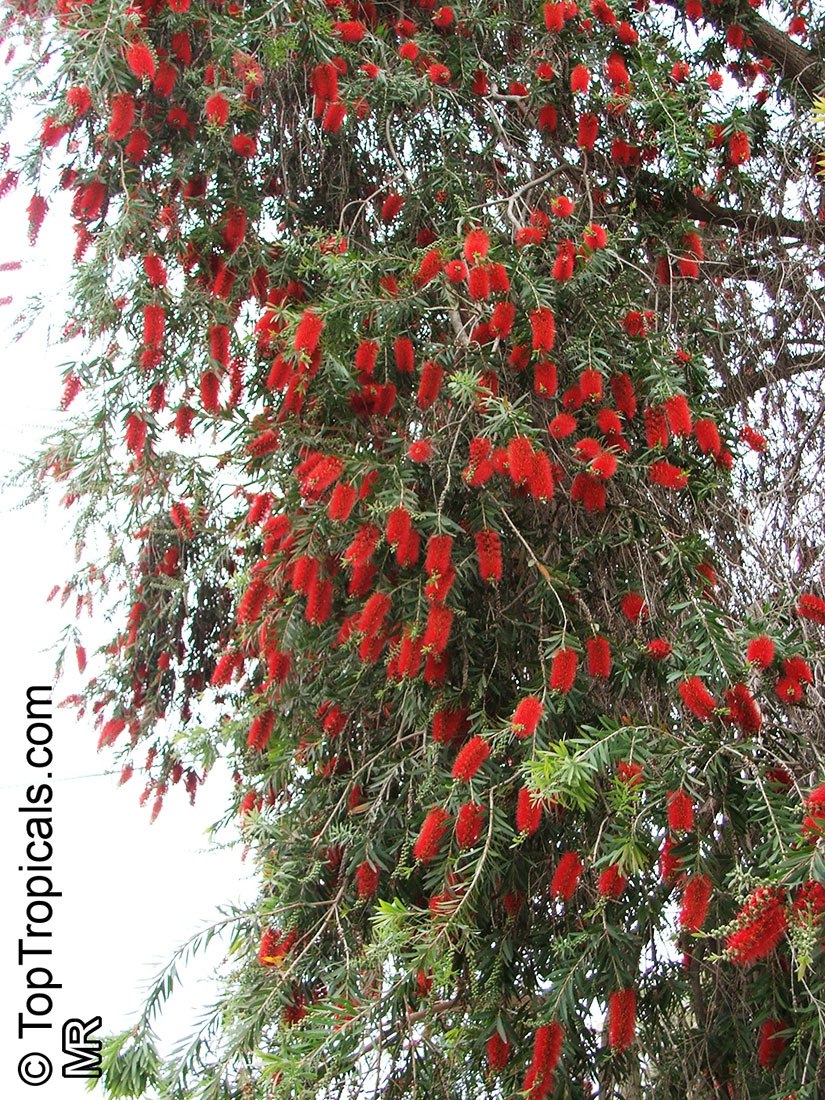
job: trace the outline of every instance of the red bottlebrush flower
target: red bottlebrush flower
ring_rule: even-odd
[[[145,446],[147,431],[146,421],[135,414],[129,414],[126,421],[125,442],[128,450],[137,456],[142,454]]]
[[[551,421],[548,427],[549,434],[555,439],[560,440],[569,437],[578,428],[578,421],[569,413],[558,413]]]
[[[422,368],[417,397],[417,403],[420,410],[425,411],[433,405],[438,397],[444,373],[443,367],[432,361],[426,361]]]
[[[703,454],[710,454],[717,456],[720,454],[722,446],[717,427],[715,421],[706,418],[695,421],[694,432],[699,447]]]
[[[746,425],[740,429],[739,438],[755,451],[762,452],[766,449],[767,443],[766,437],[750,426]]]
[[[787,1045],[787,1040],[783,1034],[788,1029],[788,1025],[783,1021],[776,1019],[768,1018],[761,1025],[758,1049],[758,1063],[762,1069],[772,1069]]]
[[[485,300],[489,297],[491,292],[490,271],[489,267],[480,265],[470,268],[468,275],[468,291],[471,298],[475,301],[481,301]]]
[[[225,97],[220,93],[214,93],[207,98],[205,105],[205,112],[207,120],[210,124],[219,127],[223,127],[227,124],[229,115],[229,104]]]
[[[648,470],[648,476],[651,483],[672,490],[679,490],[688,486],[688,475],[684,470],[665,460],[658,460],[651,464]]]
[[[691,932],[699,932],[706,921],[712,887],[710,879],[705,874],[698,874],[690,877],[685,888],[681,903],[679,920],[681,928]]]
[[[429,440],[419,440],[411,443],[408,448],[407,454],[411,461],[417,463],[423,463],[427,462],[432,458],[433,452],[432,445]]]
[[[465,744],[456,757],[451,774],[453,779],[463,782],[469,782],[477,773],[483,764],[490,757],[491,749],[490,743],[480,736],[476,735]]]
[[[424,255],[421,261],[417,272],[414,278],[414,281],[417,287],[421,288],[425,286],[435,278],[442,270],[444,265],[440,252],[436,249],[432,249]]]
[[[31,198],[27,207],[28,223],[28,241],[33,246],[36,242],[48,209],[48,203],[46,199],[39,195],[35,194]]]
[[[568,5],[564,0],[560,0],[560,2],[552,2],[543,4],[543,15],[546,29],[552,33],[562,31],[564,26]]]
[[[669,438],[667,419],[663,408],[649,405],[644,411],[645,436],[648,447],[652,448],[668,446]]]
[[[785,659],[782,666],[784,675],[792,678],[803,684],[809,684],[813,682],[813,673],[811,667],[805,659],[797,655]]]
[[[618,458],[613,454],[609,452],[602,452],[593,459],[590,465],[590,470],[593,475],[603,480],[608,480],[614,476],[618,468]]]
[[[609,55],[605,65],[605,73],[608,79],[615,90],[619,89],[628,85],[629,81],[629,74],[624,60],[621,54],[617,52],[613,52]]]
[[[711,719],[718,703],[699,677],[693,676],[678,685],[678,690],[684,704],[698,719],[705,722]]]
[[[532,333],[532,346],[534,350],[549,351],[553,348],[555,341],[555,318],[552,310],[546,307],[541,307],[530,313],[530,322]]]
[[[405,201],[404,197],[392,191],[383,201],[380,214],[382,221],[388,222],[394,219],[400,212],[403,207]]]
[[[469,265],[475,265],[486,259],[490,246],[490,240],[486,231],[481,228],[475,228],[470,230],[464,240],[463,251],[464,258]]]
[[[264,931],[262,936],[258,954],[258,960],[261,965],[268,966],[278,966],[291,949],[297,937],[296,933],[293,931],[285,935],[280,931],[269,928]],[[256,799],[255,792],[249,792],[253,797],[253,804]]]
[[[590,81],[590,71],[585,65],[576,65],[573,69],[570,76],[570,88],[573,93],[586,93],[589,87]]]
[[[125,720],[121,718],[111,718],[106,722],[102,728],[97,747],[99,750],[104,747],[112,745],[120,734],[125,730],[126,726]]]
[[[622,372],[611,377],[610,384],[611,392],[618,411],[629,420],[635,417],[637,409],[637,402],[632,381],[628,373]]]
[[[273,711],[268,710],[254,717],[248,733],[247,742],[248,747],[254,751],[261,752],[266,749],[274,727],[275,716]]]
[[[692,419],[690,409],[686,397],[680,393],[667,399],[664,403],[664,411],[671,432],[676,436],[686,437],[690,435],[692,428]]]
[[[584,113],[579,117],[577,143],[580,149],[588,151],[593,150],[599,131],[599,124],[596,116],[589,113]]]
[[[775,683],[774,690],[777,695],[778,700],[791,706],[797,703],[801,703],[805,695],[805,691],[804,687],[799,680],[795,680],[790,676],[780,676],[779,680]]]
[[[584,246],[591,251],[596,251],[607,246],[608,236],[606,228],[597,224],[591,224],[584,230],[582,239]]]
[[[439,743],[448,744],[463,736],[467,729],[467,710],[463,708],[437,710],[433,717],[432,735],[434,740]]]
[[[220,366],[226,369],[229,363],[230,331],[227,325],[220,324],[209,327],[208,333],[210,357]]]
[[[412,373],[414,370],[414,350],[412,342],[409,337],[401,336],[396,339],[393,346],[395,362],[397,370],[401,373]]]
[[[621,609],[626,618],[631,622],[635,623],[649,618],[649,608],[644,598],[640,593],[634,592],[628,592],[621,599]]]
[[[625,315],[622,321],[622,325],[628,335],[632,337],[644,337],[647,333],[645,322],[642,313],[637,310],[629,310]]]
[[[527,788],[521,787],[518,794],[516,810],[516,827],[518,832],[529,836],[534,834],[540,826],[543,809],[543,802]]]
[[[636,788],[641,786],[643,782],[643,768],[639,763],[622,760],[617,764],[617,779],[629,788]]]
[[[558,112],[556,107],[551,104],[546,104],[539,109],[537,122],[540,132],[554,133],[558,125]]]
[[[142,258],[144,271],[151,286],[156,287],[165,287],[167,280],[167,273],[165,267],[161,258],[154,254],[148,254]]]
[[[581,502],[587,511],[592,513],[604,511],[606,506],[606,490],[601,480],[586,473],[579,473],[575,477],[571,486],[570,497],[573,502]]]
[[[759,732],[762,725],[762,715],[759,707],[746,685],[740,683],[735,685],[732,689],[726,690],[724,698],[729,714],[726,720],[735,723],[746,735],[751,736]]]
[[[730,163],[735,166],[746,163],[750,158],[750,145],[748,135],[742,131],[736,131],[729,136],[728,143],[728,150]]]
[[[507,461],[510,477],[516,485],[523,485],[529,480],[533,465],[534,451],[531,440],[525,436],[515,436],[510,441],[507,447]]]
[[[513,714],[511,721],[514,734],[521,739],[526,739],[534,734],[544,713],[544,707],[541,701],[535,696],[527,696],[520,701]]]
[[[533,384],[534,392],[544,398],[551,398],[556,394],[558,386],[557,366],[551,360],[542,360],[533,365]]]
[[[608,1014],[608,1042],[610,1047],[615,1050],[624,1050],[631,1046],[635,1039],[636,1013],[636,993],[634,989],[630,988],[617,991],[610,995]]]
[[[756,665],[762,669],[767,669],[774,661],[776,654],[776,648],[774,642],[768,637],[763,635],[752,639],[749,643],[746,652],[746,658],[748,662]]]
[[[252,136],[244,133],[240,133],[231,137],[230,144],[233,151],[239,156],[246,158],[251,158],[257,154],[257,140]]]
[[[423,638],[423,648],[437,655],[442,655],[448,644],[454,616],[453,611],[445,607],[436,604],[430,608]]]
[[[109,137],[113,140],[122,140],[129,133],[134,123],[136,112],[136,107],[134,99],[129,93],[121,93],[112,99],[110,107],[110,120],[107,132]]]
[[[357,372],[367,375],[373,375],[380,347],[376,341],[368,339],[360,342],[355,354],[354,363]]]
[[[400,58],[412,62],[416,61],[420,53],[420,49],[416,42],[408,41],[402,44],[399,48],[398,53]]]
[[[796,608],[797,614],[804,618],[814,622],[820,625],[825,625],[825,599],[813,593],[803,593],[798,599]]]
[[[592,369],[585,369],[580,373],[578,383],[583,401],[600,402],[603,396],[603,380],[600,372]]]
[[[508,301],[503,301],[496,304],[488,322],[489,330],[493,337],[502,339],[510,336],[515,319],[516,312],[515,305]]]
[[[86,114],[92,105],[91,94],[87,86],[83,85],[79,85],[71,87],[67,90],[66,97],[67,104],[72,110],[76,119]]]
[[[139,80],[147,79],[152,80],[156,73],[156,62],[153,52],[147,44],[142,42],[133,42],[126,50],[125,54],[127,65],[134,76]]]
[[[356,20],[338,21],[333,24],[333,32],[339,35],[344,42],[351,43],[357,43],[363,40],[366,33],[366,26],[361,21]]]
[[[500,1072],[507,1064],[510,1058],[512,1049],[511,1044],[501,1037],[497,1030],[488,1039],[486,1046],[487,1058],[489,1067],[492,1072]]]
[[[788,925],[784,890],[770,886],[757,889],[749,897],[736,919],[737,928],[726,938],[726,951],[731,961],[739,965],[748,966],[770,954],[778,945],[786,933]]]
[[[165,311],[163,307],[158,305],[150,305],[143,308],[143,342],[149,354],[144,354],[143,366],[156,366],[160,361],[165,328]]]
[[[355,874],[358,898],[364,900],[371,898],[377,893],[380,874],[378,868],[368,861],[364,860],[356,869]]]
[[[662,880],[666,883],[672,883],[682,868],[682,860],[672,852],[674,845],[672,838],[668,835],[663,842],[659,857],[659,869]]]
[[[321,129],[327,133],[338,133],[346,117],[347,113],[346,105],[341,101],[329,102],[324,109],[321,125]]]
[[[606,678],[610,676],[612,665],[610,645],[608,639],[601,634],[587,640],[587,650],[588,672],[591,677],[598,678]]]
[[[188,507],[182,502],[175,502],[170,509],[170,518],[173,524],[180,532],[184,538],[191,538],[193,534],[193,530],[191,518]]]
[[[355,566],[364,566],[368,564],[381,538],[381,533],[378,527],[369,523],[364,523],[359,527],[357,532],[343,556],[344,563]]]
[[[360,634],[370,637],[377,635],[383,628],[385,620],[391,609],[392,601],[390,596],[385,593],[375,593],[369,597],[364,607],[358,621],[357,629]]]
[[[561,195],[554,198],[551,202],[551,210],[554,216],[561,218],[565,218],[571,216],[575,208],[575,204],[569,197]]]
[[[567,902],[571,899],[578,885],[583,869],[583,863],[577,852],[567,851],[561,857],[551,880],[550,891],[551,896]]]
[[[294,333],[293,344],[294,350],[299,354],[303,352],[310,358],[318,347],[324,327],[324,320],[311,309],[305,309]]]
[[[430,863],[436,856],[450,821],[450,815],[443,809],[439,807],[432,810],[427,814],[413,848],[413,857],[421,863]]]
[[[522,1083],[522,1092],[526,1093],[530,1100],[543,1100],[552,1092],[554,1073],[560,1059],[564,1038],[564,1030],[558,1022],[554,1021],[538,1028],[535,1035],[531,1062]]]
[[[206,371],[201,374],[200,381],[200,389],[201,403],[204,410],[215,413],[219,412],[219,400],[220,378],[212,371]]]
[[[484,823],[485,811],[483,806],[474,802],[468,802],[461,806],[457,816],[455,833],[457,842],[461,849],[468,849],[474,847],[479,842]]]
[[[265,604],[271,594],[271,588],[259,577],[252,580],[240,602],[237,611],[237,620],[239,624],[247,622],[254,622],[259,619]]]
[[[131,134],[124,150],[127,159],[131,162],[137,164],[141,162],[147,156],[149,145],[149,135],[144,129],[136,129]]]
[[[599,895],[604,898],[614,900],[619,898],[623,893],[627,885],[627,880],[621,873],[618,865],[610,865],[599,875],[598,886]]]
[[[433,83],[442,86],[448,84],[451,78],[451,70],[446,66],[437,62],[431,62],[427,68],[427,75],[429,80]]]
[[[807,814],[803,821],[802,831],[805,838],[814,843],[822,836],[825,829],[825,784],[822,784],[809,793],[804,803]]]
[[[500,535],[490,528],[485,528],[475,534],[475,541],[479,564],[479,573],[483,582],[495,584],[501,580],[503,575],[503,566]]]
[[[563,239],[557,244],[557,251],[551,273],[553,278],[558,281],[568,281],[573,277],[576,255],[575,244],[571,240]]]
[[[692,832],[694,827],[694,807],[690,798],[682,789],[668,792],[667,807],[668,822],[670,829],[674,832]]]
[[[426,572],[430,575],[436,574],[444,575],[450,572],[452,568],[451,558],[453,541],[452,537],[448,535],[433,535],[428,540],[425,564]]]
[[[245,239],[247,224],[247,213],[242,207],[230,207],[226,212],[223,220],[222,235],[223,244],[229,253],[233,253],[238,249]]]
[[[333,522],[344,522],[348,519],[357,500],[357,490],[347,482],[339,482],[334,488],[328,504],[328,514]]]

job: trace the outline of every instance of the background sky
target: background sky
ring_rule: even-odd
[[[22,493],[4,484],[0,491],[0,716],[5,744],[0,782],[0,1051],[0,1096],[71,1099],[88,1095],[82,1083],[60,1078],[60,1029],[65,1018],[102,1016],[104,1034],[131,1027],[149,981],[178,945],[218,917],[217,905],[253,899],[254,887],[239,849],[211,849],[204,830],[222,815],[231,779],[217,768],[199,791],[194,810],[182,790],[172,790],[157,821],[149,825],[150,806],[137,805],[143,784],[139,775],[119,789],[107,754],[95,751],[98,735],[88,717],[78,722],[72,708],[53,710],[53,762],[54,888],[63,894],[54,901],[51,971],[62,988],[54,992],[53,1028],[17,1037],[17,1014],[26,1007],[26,970],[17,965],[17,941],[25,931],[25,878],[17,869],[23,861],[27,840],[18,806],[25,804],[25,786],[43,778],[26,765],[26,688],[31,684],[54,684],[54,704],[79,687],[76,668],[55,684],[56,640],[73,613],[73,604],[45,603],[50,590],[71,575],[73,558],[66,513],[56,503],[47,511],[40,504],[21,509]],[[74,241],[65,207],[49,212],[36,249],[27,243],[25,210],[31,191],[22,184],[17,194],[0,201],[0,262],[23,260],[22,272],[0,272],[0,298],[13,295],[12,304],[0,306],[0,469],[4,478],[60,418],[61,368],[77,345],[58,346]],[[202,1007],[214,1000],[210,977],[223,958],[225,944],[215,940],[209,952],[186,968],[185,984],[168,1005],[157,1031],[166,1050],[190,1031]],[[37,1050],[55,1060],[55,1075],[39,1089],[21,1084],[17,1072],[20,1057]],[[12,342],[14,322],[32,292],[48,299],[46,314],[21,341]],[[109,638],[106,627],[84,615],[81,624],[87,651]]]

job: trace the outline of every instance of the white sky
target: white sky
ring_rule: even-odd
[[[216,770],[199,792],[194,810],[183,791],[173,788],[156,823],[149,825],[150,804],[141,810],[137,802],[144,785],[138,773],[121,789],[105,771],[112,759],[95,751],[98,735],[88,718],[78,723],[71,709],[55,709],[52,725],[54,755],[54,881],[63,896],[54,902],[51,970],[63,989],[56,991],[51,1031],[28,1031],[24,1042],[17,1039],[17,1015],[27,1000],[25,969],[16,965],[17,941],[25,929],[25,880],[18,870],[27,840],[18,806],[24,804],[26,786],[43,778],[26,764],[26,686],[53,683],[54,656],[49,650],[74,609],[44,602],[51,588],[67,579],[73,565],[68,533],[61,508],[15,510],[19,495],[5,489],[0,497],[0,603],[3,625],[0,635],[0,708],[5,746],[0,784],[0,938],[0,1050],[0,1095],[9,1100],[26,1097],[48,1100],[87,1096],[83,1083],[61,1079],[60,1027],[65,1018],[103,1016],[102,1035],[131,1027],[146,984],[180,943],[215,918],[218,904],[253,899],[255,889],[239,851],[208,850],[205,829],[222,814],[231,780]],[[19,343],[10,346],[11,323],[33,288],[52,300],[53,330],[59,332],[74,237],[64,213],[50,212],[35,250],[27,244],[25,209],[30,192],[22,185],[18,193],[0,201],[0,261],[23,260],[23,272],[0,274],[0,297],[13,294],[13,304],[0,307],[0,476],[4,476],[60,416],[56,411],[62,390],[59,368],[73,348],[49,345],[47,326],[41,323]],[[214,999],[208,976],[222,959],[222,945],[215,941],[210,953],[190,966],[183,988],[170,1003],[158,1029],[167,1049],[190,1030],[201,1008]],[[22,1084],[17,1076],[18,1060],[31,1050],[47,1054],[55,1063],[55,1075],[39,1089]],[[55,685],[55,702],[78,688],[77,674],[72,667],[64,681]],[[82,623],[89,654],[95,646],[94,624],[84,615]]]

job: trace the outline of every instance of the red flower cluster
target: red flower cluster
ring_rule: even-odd
[[[678,690],[684,704],[699,720],[706,722],[711,719],[718,703],[705,686],[699,677],[694,676],[678,684]]]
[[[710,879],[705,874],[698,874],[690,877],[685,887],[681,905],[679,918],[681,927],[690,932],[698,932],[704,925],[707,915],[712,888]]]
[[[619,1051],[627,1049],[635,1041],[636,1011],[636,993],[634,989],[628,988],[612,993],[609,1000],[608,1017],[608,1041],[611,1048]]]
[[[576,889],[583,870],[583,863],[577,852],[568,851],[563,854],[558,863],[551,882],[550,889],[551,896],[566,902],[571,899]]]
[[[456,757],[452,771],[452,778],[464,782],[469,782],[475,775],[490,755],[491,749],[489,742],[477,734],[465,744]]]
[[[413,857],[422,863],[430,863],[437,854],[451,817],[444,809],[437,807],[427,814],[413,848]]]
[[[726,939],[726,951],[731,961],[739,965],[748,966],[770,954],[777,946],[785,935],[788,925],[784,891],[780,888],[770,886],[757,889],[749,897],[736,919],[736,928]]]
[[[564,1038],[564,1030],[558,1022],[554,1021],[538,1028],[535,1035],[531,1063],[523,1080],[521,1088],[530,1100],[544,1100],[552,1093],[554,1073],[560,1059]]]
[[[543,715],[544,709],[541,700],[534,696],[527,696],[519,702],[510,721],[516,736],[525,739],[534,734]]]

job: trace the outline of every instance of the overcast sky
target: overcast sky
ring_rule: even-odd
[[[218,904],[252,898],[255,892],[239,850],[210,852],[204,830],[220,816],[228,796],[229,777],[216,771],[200,791],[194,810],[181,790],[172,791],[156,823],[149,825],[149,808],[137,805],[143,785],[138,774],[122,789],[107,771],[111,758],[96,753],[97,734],[89,718],[78,722],[71,709],[55,709],[53,721],[53,773],[54,881],[53,954],[45,960],[56,984],[51,1029],[30,1030],[18,1041],[18,1013],[26,1009],[26,967],[17,966],[17,941],[25,933],[26,879],[18,870],[25,857],[25,787],[43,778],[26,764],[26,688],[31,684],[54,684],[55,651],[50,649],[73,612],[72,604],[45,603],[49,591],[68,577],[72,568],[71,545],[62,509],[16,508],[20,494],[5,488],[0,499],[0,603],[4,628],[0,632],[0,710],[6,747],[0,782],[0,878],[3,901],[0,910],[2,943],[0,1048],[7,1053],[0,1069],[0,1096],[70,1099],[88,1095],[80,1082],[61,1079],[60,1029],[65,1018],[102,1016],[104,1033],[131,1027],[146,984],[179,944],[215,918]],[[18,194],[0,201],[0,262],[23,260],[23,272],[0,274],[0,298],[13,294],[13,304],[0,307],[2,394],[0,401],[0,466],[5,476],[59,418],[60,368],[77,345],[50,345],[49,325],[42,321],[21,342],[10,344],[13,322],[32,289],[50,297],[51,336],[59,332],[74,237],[64,211],[49,212],[38,247],[31,249],[26,240],[25,207],[31,192],[22,186]],[[159,1031],[167,1047],[188,1032],[200,1008],[213,999],[207,976],[222,957],[221,943],[193,967],[184,987],[165,1012]],[[19,1058],[33,1051],[48,1055],[55,1063],[54,1076],[40,1089],[23,1085],[18,1078]],[[84,618],[82,622],[87,648],[107,639],[106,626]],[[77,671],[54,686],[55,703],[78,687]]]

